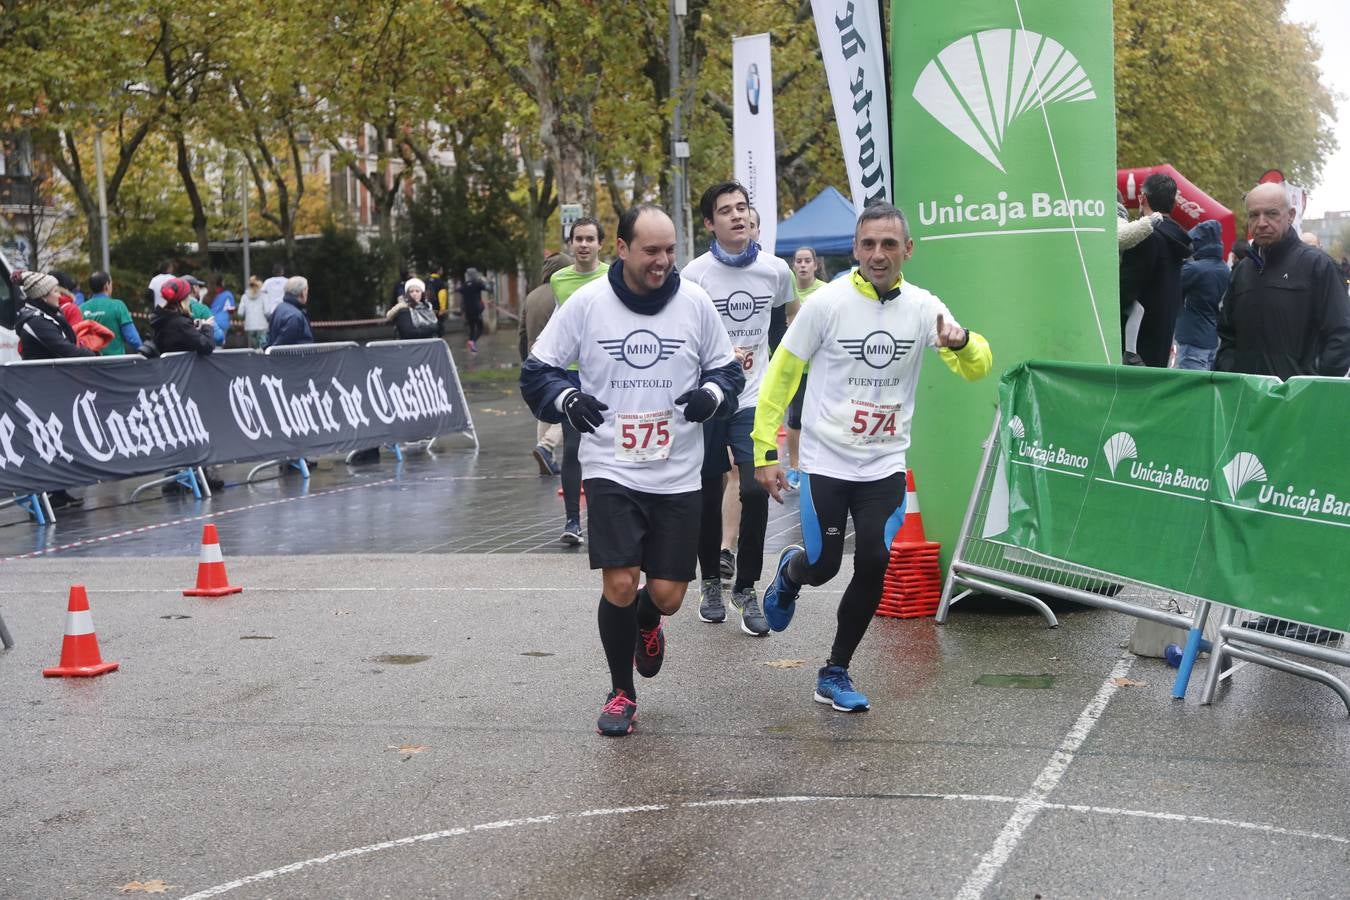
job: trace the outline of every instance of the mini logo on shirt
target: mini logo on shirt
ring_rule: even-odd
[[[762,311],[772,298],[771,295],[761,296],[754,296],[745,291],[736,291],[726,298],[714,299],[714,304],[720,314],[736,322],[745,322],[754,315]]]
[[[647,329],[638,329],[619,340],[600,340],[596,342],[617,361],[625,363],[636,369],[647,369],[670,358],[686,341],[682,339],[664,339]]]
[[[882,369],[905,356],[915,342],[911,340],[898,340],[888,332],[878,329],[859,340],[839,340],[839,343],[849,355],[875,369]]]

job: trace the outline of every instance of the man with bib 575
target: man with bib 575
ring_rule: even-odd
[[[855,536],[854,573],[838,606],[836,635],[825,666],[819,670],[813,699],[847,713],[869,709],[867,696],[854,688],[847,668],[878,606],[892,542],[904,516],[906,454],[923,348],[933,346],[950,369],[970,381],[989,373],[993,357],[985,338],[960,326],[941,299],[902,278],[901,267],[914,251],[906,219],[897,207],[882,203],[866,207],[856,224],[853,253],[859,264],[850,274],[827,285],[798,313],[768,367],[760,391],[753,432],[758,480],[778,502],[788,482],[777,458],[776,434],[808,362],[812,368],[805,395],[801,444],[800,514],[805,546],[785,547],[764,597],[764,612],[771,628],[782,632],[791,620],[802,585],[820,586],[837,574],[842,558],[846,519],[851,514]]]
[[[602,569],[603,591],[596,619],[613,686],[596,724],[601,735],[620,736],[631,733],[637,708],[633,669],[649,679],[660,670],[666,646],[661,617],[679,610],[688,584],[695,577],[704,421],[733,412],[745,377],[707,293],[676,273],[674,223],[658,207],[642,205],[626,211],[619,221],[616,245],[619,258],[604,276],[581,287],[551,318],[521,369],[521,393],[537,417],[545,421],[568,421],[582,436],[580,452],[590,512],[590,567]],[[566,368],[580,362],[579,381],[573,381]],[[646,586],[638,584],[645,570]]]

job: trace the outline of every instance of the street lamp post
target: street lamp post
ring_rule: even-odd
[[[683,267],[692,255],[688,202],[687,176],[688,144],[684,139],[682,121],[682,98],[680,52],[680,38],[681,20],[687,13],[687,0],[669,0],[668,58],[670,91],[674,101],[671,134],[671,155],[674,202],[671,212],[676,232],[676,266]]]
[[[240,187],[242,214],[242,242],[243,264],[243,288],[247,289],[251,275],[250,258],[249,213],[248,207],[249,191],[246,167],[241,166]]]
[[[101,124],[96,124],[94,151],[96,174],[96,186],[100,221],[101,257],[101,268],[105,273],[110,271],[110,255],[108,233],[108,219],[102,141],[102,129]]]

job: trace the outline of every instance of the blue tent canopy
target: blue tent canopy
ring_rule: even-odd
[[[827,187],[789,218],[779,223],[777,231],[775,253],[781,256],[790,256],[798,247],[811,246],[820,254],[838,254],[851,252],[855,225],[857,216],[851,202],[832,186]]]

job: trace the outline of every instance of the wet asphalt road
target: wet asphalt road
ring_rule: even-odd
[[[1038,617],[989,605],[958,608],[949,622],[877,620],[852,667],[874,710],[848,717],[811,702],[814,668],[827,648],[842,580],[805,594],[791,629],[763,640],[698,621],[691,603],[670,622],[666,670],[639,686],[639,733],[622,741],[597,738],[592,726],[606,687],[594,624],[599,584],[580,553],[557,546],[561,502],[528,458],[534,428],[502,379],[489,373],[469,392],[484,449],[476,455],[452,438],[436,453],[357,470],[326,462],[307,486],[292,477],[228,488],[206,503],[157,496],[128,505],[125,484],[90,489],[87,507],[40,531],[10,510],[0,517],[0,609],[19,646],[0,655],[0,752],[6,784],[0,795],[0,898],[113,898],[123,886],[169,884],[164,897],[1140,897],[1350,897],[1350,724],[1330,691],[1271,671],[1244,669],[1212,708],[1168,699],[1172,669],[1124,654],[1131,621],[1105,612],[1060,607],[1062,627],[1047,631]],[[41,679],[59,653],[68,585],[86,583],[104,656],[122,669],[94,681]],[[245,592],[222,600],[186,599],[204,520],[218,524],[231,580]],[[1040,690],[985,685],[989,675],[1050,675]],[[772,547],[795,538],[793,507],[773,510]]]

